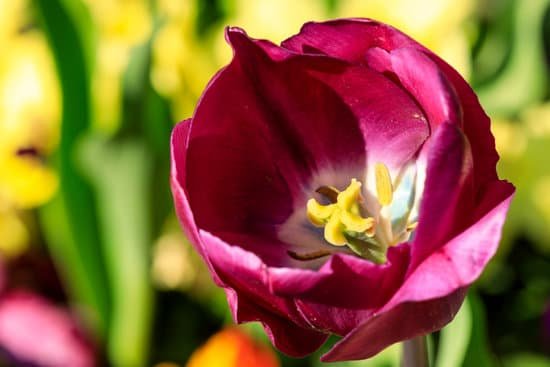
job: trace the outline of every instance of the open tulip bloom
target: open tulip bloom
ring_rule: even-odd
[[[462,303],[468,286],[477,278],[498,247],[502,226],[514,189],[512,185],[497,178],[496,165],[498,159],[490,129],[490,122],[470,87],[454,69],[424,47],[390,26],[366,19],[343,19],[304,25],[300,32],[278,46],[268,41],[251,39],[239,28],[227,28],[226,37],[234,52],[232,62],[217,73],[207,86],[192,118],[177,125],[172,133],[172,187],[177,213],[188,238],[203,258],[217,284],[224,288],[235,322],[260,321],[275,346],[290,356],[304,356],[318,349],[332,333],[343,337],[321,359],[326,362],[369,358],[391,344],[438,330],[451,321]]]

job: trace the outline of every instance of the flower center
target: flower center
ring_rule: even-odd
[[[341,191],[331,186],[321,186],[315,191],[327,200],[327,204],[322,204],[314,198],[309,199],[306,207],[308,220],[315,226],[324,228],[324,239],[333,246],[346,246],[358,255],[376,263],[386,263],[387,248],[408,240],[416,225],[416,215],[411,215],[417,201],[415,178],[416,174],[415,169],[405,169],[393,182],[388,167],[381,162],[374,165],[374,190],[366,190],[367,195],[363,195],[361,182],[353,177],[348,187]]]

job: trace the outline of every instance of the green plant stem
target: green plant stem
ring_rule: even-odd
[[[425,336],[421,336],[411,339],[407,340],[403,342],[403,350],[402,367],[429,367],[429,362],[427,346],[427,341]]]

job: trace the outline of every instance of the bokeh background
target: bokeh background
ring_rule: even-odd
[[[537,367],[550,365],[550,104],[549,100],[550,0],[47,0],[0,0],[0,366],[231,366],[321,366],[318,353],[306,359],[290,359],[272,350],[258,324],[233,328],[223,293],[214,287],[207,272],[181,233],[174,214],[169,187],[169,135],[174,123],[189,117],[207,81],[232,55],[223,38],[224,25],[240,25],[253,37],[279,41],[297,32],[304,21],[353,16],[372,17],[397,26],[442,56],[469,80],[493,121],[492,126],[500,156],[500,175],[516,184],[517,190],[497,256],[470,291],[466,302],[454,322],[430,338],[430,351],[436,367],[473,366]],[[400,347],[395,345],[370,361],[332,364],[336,366],[398,366]]]

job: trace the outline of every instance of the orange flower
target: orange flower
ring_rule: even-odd
[[[257,366],[270,367],[277,367],[280,365],[277,358],[273,352],[265,346],[256,342],[249,336],[237,328],[229,328],[219,332],[214,335],[202,346],[195,351],[191,356],[186,367],[253,367]]]

